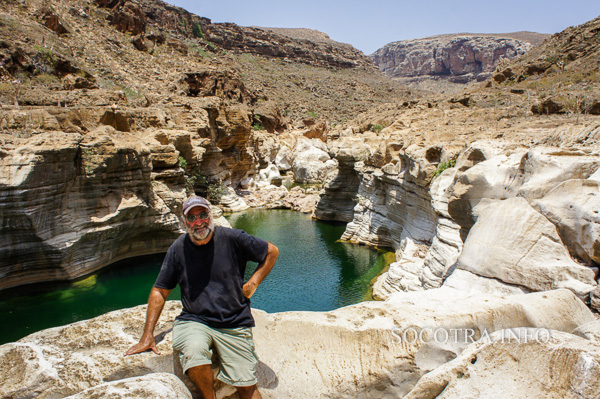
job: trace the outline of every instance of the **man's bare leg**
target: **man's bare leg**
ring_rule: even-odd
[[[213,385],[213,373],[212,368],[210,364],[206,365],[192,367],[187,370],[187,374],[190,379],[202,394],[203,399],[214,399],[216,398]]]
[[[254,386],[240,387],[236,387],[238,394],[240,397],[240,399],[262,399],[262,397],[258,389],[257,390],[257,385],[252,385]]]

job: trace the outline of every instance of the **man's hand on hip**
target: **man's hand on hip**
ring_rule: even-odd
[[[243,285],[243,293],[244,297],[248,298],[248,299],[252,297],[252,296],[255,292],[257,288],[257,285],[253,283],[250,280]]]

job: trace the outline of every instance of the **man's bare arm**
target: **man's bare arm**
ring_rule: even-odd
[[[249,280],[244,284],[243,289],[243,294],[246,298],[250,298],[253,295],[257,288],[271,271],[279,255],[279,251],[277,247],[273,244],[269,242],[268,247],[267,255],[264,261],[258,265],[255,271]]]
[[[153,287],[150,293],[148,301],[148,306],[144,331],[138,343],[130,348],[125,354],[125,356],[131,355],[143,352],[150,349],[157,354],[160,354],[157,349],[154,337],[154,330],[165,303],[171,291],[170,290]]]

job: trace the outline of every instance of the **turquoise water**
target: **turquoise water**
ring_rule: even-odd
[[[236,213],[227,217],[233,227],[244,229],[248,233],[267,240],[279,246],[280,256],[273,270],[252,298],[252,306],[270,312],[297,310],[325,311],[359,302],[365,298],[369,288],[369,282],[385,267],[384,254],[364,246],[336,242],[344,231],[345,226],[311,221],[307,215],[285,210],[254,210],[243,213]],[[0,344],[13,341],[36,331],[94,317],[113,310],[140,305],[146,302],[149,291],[159,270],[164,255],[153,255],[119,262],[97,273],[73,283],[51,283],[22,287],[0,292]],[[180,293],[178,288],[171,293],[170,299],[180,299]],[[256,265],[249,265],[248,278]]]

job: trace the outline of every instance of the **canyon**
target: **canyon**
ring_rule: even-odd
[[[255,309],[257,350],[260,356],[259,383],[264,397],[350,397],[465,398],[502,391],[515,398],[544,391],[543,397],[596,397],[600,371],[598,270],[600,263],[600,130],[598,50],[600,18],[554,35],[516,61],[499,63],[486,80],[449,95],[413,92],[386,78],[359,51],[315,33],[219,24],[158,1],[90,1],[56,2],[52,8],[39,1],[10,0],[0,5],[2,95],[0,99],[0,290],[40,281],[73,280],[129,256],[163,252],[183,230],[179,217],[183,200],[193,191],[206,196],[222,211],[239,211],[252,206],[287,208],[309,213],[317,220],[347,222],[343,241],[393,248],[397,259],[373,284],[376,299],[329,312],[289,312],[271,315]],[[139,390],[149,397],[192,397],[170,347],[170,326],[181,305],[170,301],[158,326],[160,356],[147,353],[123,359],[122,352],[137,340],[143,325],[145,306],[113,312],[90,320],[36,333],[0,347],[3,370],[0,397],[95,397],[113,392],[123,397]],[[423,332],[431,329],[473,331],[474,339],[397,341],[407,331]],[[550,331],[548,341],[504,340],[503,331],[533,335]],[[219,398],[232,397],[230,388],[218,385]],[[281,182],[287,180],[308,185],[288,190]],[[512,381],[506,390],[497,386],[508,378]],[[563,48],[566,57],[554,57]]]

